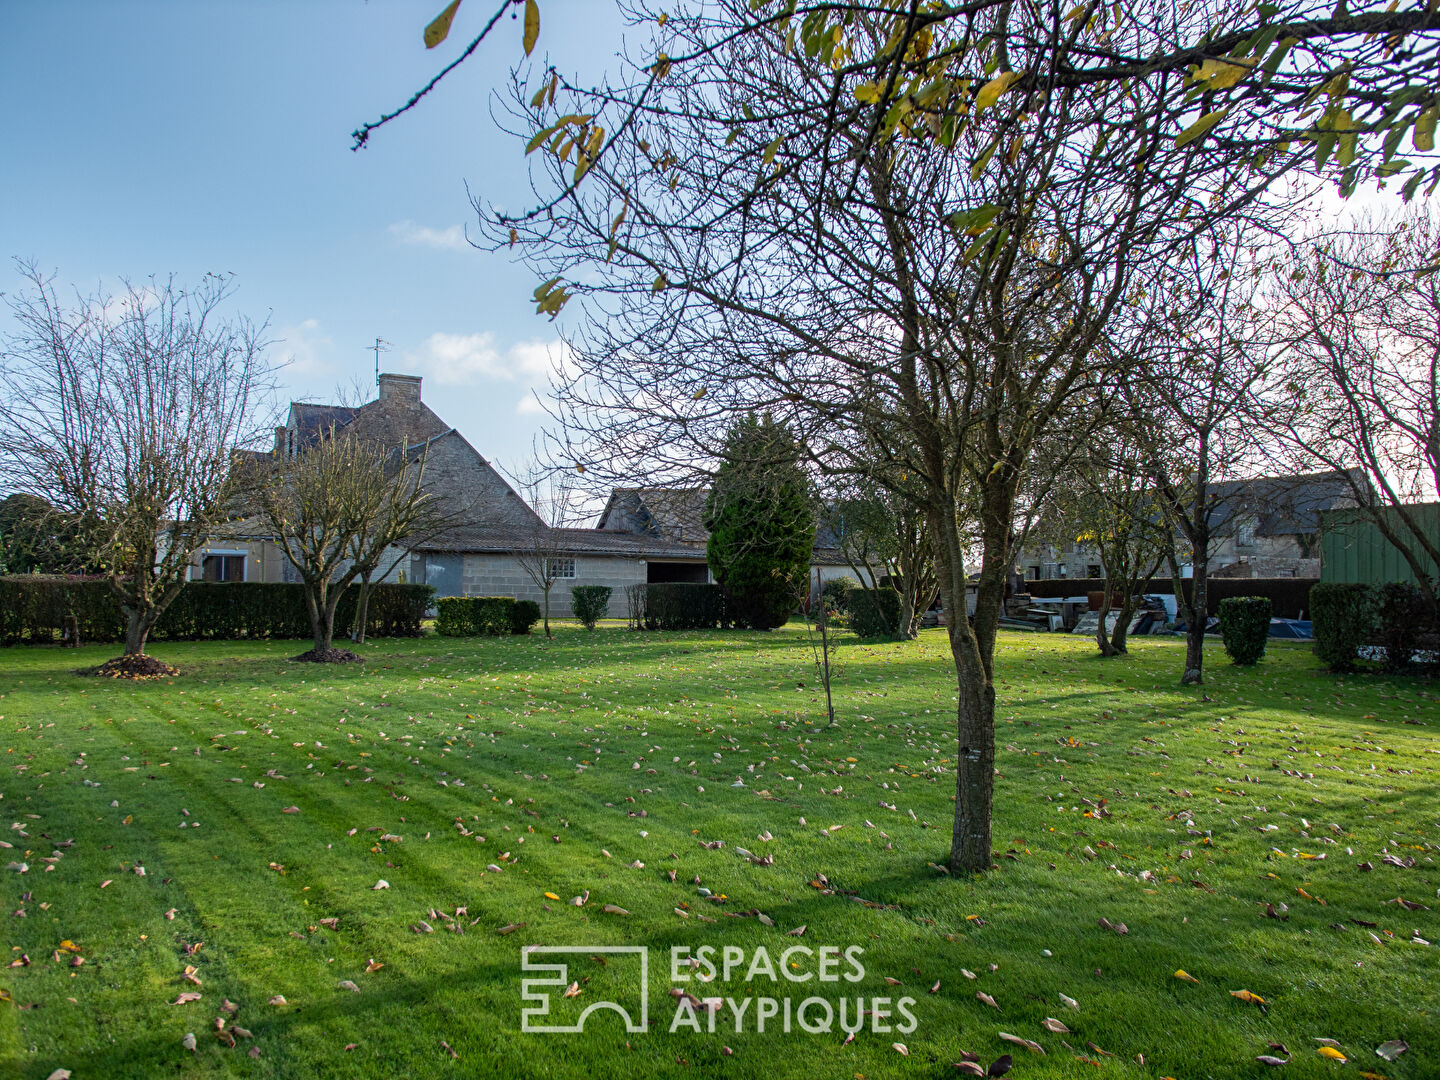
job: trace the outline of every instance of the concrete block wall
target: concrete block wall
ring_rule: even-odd
[[[646,560],[609,556],[580,556],[575,556],[576,578],[557,579],[550,592],[551,617],[571,617],[572,613],[570,589],[578,585],[608,585],[612,590],[607,617],[624,619],[626,612],[624,587],[647,581]],[[466,554],[464,563],[463,588],[466,596],[512,596],[518,599],[530,599],[543,606],[543,593],[527,573],[517,557],[506,554]]]

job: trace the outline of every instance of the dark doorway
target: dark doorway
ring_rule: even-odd
[[[700,563],[647,562],[647,583],[705,583],[709,581],[707,563]]]

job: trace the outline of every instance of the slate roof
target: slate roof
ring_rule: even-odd
[[[1355,498],[1351,480],[1343,471],[1329,471],[1319,473],[1264,477],[1211,484],[1210,489],[1217,504],[1212,517],[1212,528],[1216,535],[1227,536],[1236,533],[1240,519],[1248,518],[1256,521],[1256,536],[1296,535],[1318,531],[1321,511],[1355,506]],[[1366,483],[1357,471],[1351,475],[1364,487]]]

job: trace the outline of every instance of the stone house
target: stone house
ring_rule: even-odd
[[[1210,571],[1211,576],[1256,578],[1283,577],[1319,578],[1320,574],[1320,512],[1355,506],[1353,483],[1360,479],[1356,475],[1333,471],[1320,473],[1262,477],[1211,484],[1213,502]],[[1093,578],[1106,576],[1102,559],[1094,547],[1081,541],[1063,543],[1030,543],[1016,555],[1015,572],[1022,579]]]
[[[273,449],[262,460],[297,456],[331,431],[343,431],[426,452],[426,478],[457,513],[460,524],[417,546],[399,562],[389,580],[433,585],[439,595],[501,595],[543,602],[543,592],[525,568],[554,564],[550,604],[552,616],[570,616],[572,585],[604,585],[613,588],[610,615],[623,615],[625,586],[648,582],[709,582],[702,517],[707,489],[622,488],[613,490],[595,528],[554,528],[547,525],[502,476],[467,440],[423,403],[420,377],[381,373],[377,399],[358,408],[293,402],[285,424],[276,428]],[[250,518],[217,533],[197,556],[191,576],[216,581],[298,581],[280,547]],[[846,571],[837,550],[816,546],[816,562],[825,578]]]

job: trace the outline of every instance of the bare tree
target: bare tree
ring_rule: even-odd
[[[920,617],[935,601],[939,593],[927,520],[913,502],[896,494],[893,487],[881,487],[852,480],[844,494],[831,501],[824,511],[824,519],[836,535],[843,555],[862,580],[869,579],[868,588],[892,588],[901,598],[898,632],[905,638],[917,637]]]
[[[523,571],[542,595],[542,620],[547,641],[553,637],[550,624],[550,602],[552,590],[557,581],[570,576],[568,562],[574,558],[573,546],[564,530],[578,523],[582,516],[580,492],[559,473],[532,462],[516,477],[517,485],[526,492],[527,502],[535,511],[516,538],[516,558]]]
[[[29,263],[18,264],[29,289],[9,299],[17,330],[5,341],[0,409],[0,474],[11,488],[45,498],[64,516],[85,526],[77,532],[91,548],[85,562],[102,568],[126,620],[125,659],[143,656],[151,628],[185,585],[195,554],[217,526],[235,514],[236,501],[253,474],[236,450],[260,439],[274,371],[266,356],[265,326],[223,311],[233,289],[229,278],[207,274],[197,286],[187,288],[172,277],[127,284],[117,297],[100,291],[63,306],[50,279]],[[164,668],[136,661],[120,668],[142,674]]]
[[[415,545],[440,533],[455,520],[455,512],[425,480],[429,443],[388,445],[331,427],[313,446],[275,465],[258,493],[259,517],[302,580],[315,645],[303,658],[324,663],[358,659],[353,653],[333,648],[335,612],[342,595],[355,579],[378,576],[383,579]],[[369,582],[365,582],[356,624],[362,629]]]
[[[1283,304],[1285,355],[1267,389],[1264,407],[1280,436],[1281,459],[1297,469],[1332,469],[1346,477],[1358,509],[1404,557],[1434,614],[1440,615],[1440,584],[1433,575],[1440,564],[1440,540],[1417,515],[1413,503],[1440,498],[1440,277],[1415,271],[1440,258],[1440,220],[1428,205],[1402,218],[1383,218],[1365,223],[1350,236],[1316,241],[1278,269],[1278,302]]]
[[[1269,183],[1290,161],[1257,161],[1252,151],[1171,136],[1191,104],[1182,85],[1037,86],[1022,93],[967,97],[968,117],[943,144],[923,135],[930,121],[918,113],[904,130],[887,132],[880,112],[847,104],[871,92],[827,58],[789,47],[783,33],[744,34],[714,46],[714,23],[675,14],[666,24],[680,46],[709,51],[634,95],[605,95],[554,107],[585,121],[554,121],[548,95],[519,95],[523,128],[550,132],[536,141],[560,199],[550,212],[515,218],[487,216],[494,241],[526,249],[546,283],[535,296],[546,313],[578,295],[591,315],[572,373],[558,382],[561,428],[555,455],[598,475],[679,472],[716,457],[727,417],[767,409],[793,426],[815,468],[895,485],[927,522],[957,675],[957,796],[949,865],[958,871],[988,868],[994,773],[994,647],[1017,534],[1017,515],[1036,453],[1078,394],[1104,381],[1108,360],[1098,347],[1114,314],[1126,303],[1136,267],[1172,260],[1219,216],[1265,216]],[[1144,8],[1154,39],[1187,31],[1170,4]],[[881,47],[888,28],[857,14],[852,27],[858,52]],[[711,18],[744,22],[744,4],[726,0]],[[1000,65],[1024,71],[1032,57],[1017,45]],[[963,616],[972,570],[977,571],[974,623]],[[624,136],[595,135],[611,107]],[[838,101],[854,119],[848,127],[833,123]],[[935,34],[923,48],[942,54],[950,42]],[[579,153],[582,185],[570,168]]]
[[[1144,463],[1149,486],[1178,543],[1170,544],[1166,554],[1179,610],[1185,618],[1187,643],[1182,683],[1202,683],[1210,564],[1219,523],[1233,489],[1223,482],[1254,472],[1266,431],[1256,423],[1255,398],[1271,366],[1274,312],[1258,298],[1260,271],[1266,253],[1255,236],[1238,225],[1227,225],[1201,237],[1177,266],[1145,281],[1127,317],[1105,344],[1118,369],[1129,373],[1118,385],[1126,405],[1125,424]],[[1186,590],[1182,559],[1187,556],[1192,569]]]

